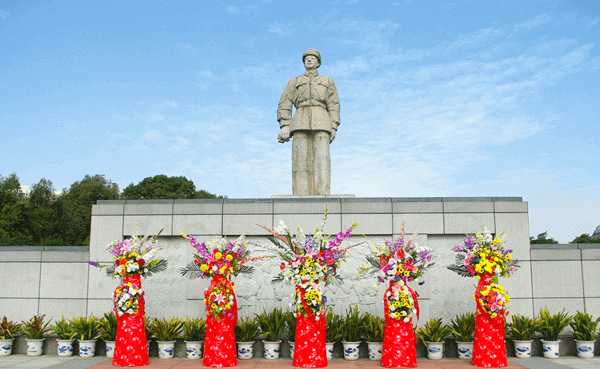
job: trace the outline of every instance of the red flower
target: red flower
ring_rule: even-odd
[[[127,263],[127,259],[123,258],[121,260],[120,258],[119,264],[121,265],[125,265]]]
[[[336,268],[334,265],[333,269],[333,273],[336,274]]]
[[[280,269],[282,270],[286,269],[284,268],[286,267],[284,262],[282,262],[280,266]]]
[[[336,262],[332,259],[328,259],[330,260],[327,260],[327,263],[328,265],[332,265]]]
[[[199,264],[201,264],[203,262],[199,260],[194,260],[194,263]]]
[[[145,260],[143,259],[139,259],[137,262],[139,266],[143,266],[145,264]]]

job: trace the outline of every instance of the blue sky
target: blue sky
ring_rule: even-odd
[[[22,184],[31,185],[46,177],[60,190],[90,174],[103,174],[122,188],[153,175],[186,176],[202,189],[233,198],[268,198],[273,194],[291,194],[291,144],[277,143],[276,107],[288,79],[304,72],[300,56],[306,48],[317,48],[323,57],[320,73],[334,78],[341,101],[341,125],[331,149],[332,193],[369,197],[520,196],[529,203],[531,235],[545,232],[563,243],[600,225],[600,44],[600,1],[545,1],[518,2],[476,1],[286,1],[160,2],[0,1],[0,119],[1,175],[17,172]]]

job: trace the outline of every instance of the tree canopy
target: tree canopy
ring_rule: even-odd
[[[600,238],[592,239],[590,235],[588,234],[582,234],[570,242],[575,244],[592,243],[600,243]]]
[[[547,231],[537,235],[537,239],[532,236],[530,238],[530,244],[558,244],[558,241],[556,241],[552,238],[547,239]]]
[[[153,177],[148,177],[144,179],[136,185],[132,183],[123,190],[122,198],[127,199],[206,199],[223,198],[223,196],[217,196],[204,190],[196,191],[196,187],[192,181],[183,176],[175,177],[169,177],[165,175],[157,175]]]

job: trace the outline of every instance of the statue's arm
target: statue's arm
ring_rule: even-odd
[[[277,116],[277,121],[279,122],[281,133],[278,137],[278,142],[283,143],[289,141],[290,129],[290,124],[292,117],[292,107],[294,98],[295,90],[295,78],[292,78],[288,83],[283,92],[278,105]]]
[[[333,79],[329,78],[329,83],[327,103],[327,110],[329,114],[330,119],[332,123],[332,129],[336,131],[340,123],[340,107],[339,98],[336,87],[334,83]]]

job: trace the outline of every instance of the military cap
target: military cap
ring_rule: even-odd
[[[320,54],[317,50],[313,49],[308,49],[306,50],[305,50],[302,57],[302,61],[304,62],[305,57],[309,55],[315,56],[318,60],[319,64],[321,64],[321,58]]]

